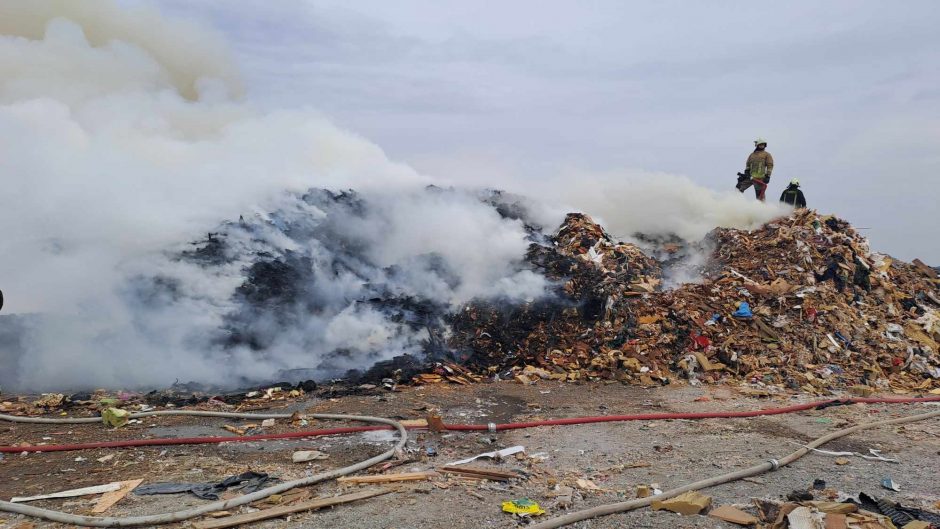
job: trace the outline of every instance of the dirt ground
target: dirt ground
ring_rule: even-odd
[[[398,492],[326,510],[252,524],[259,528],[303,527],[384,528],[513,528],[531,523],[501,511],[501,501],[526,497],[538,501],[548,512],[542,519],[564,513],[549,494],[556,483],[575,487],[572,510],[633,498],[637,484],[654,485],[662,490],[785,455],[809,440],[847,425],[934,410],[935,404],[839,406],[793,414],[744,419],[670,420],[530,428],[497,433],[411,432],[405,456],[416,461],[391,469],[391,473],[433,469],[455,460],[513,445],[524,445],[527,455],[480,465],[523,471],[529,478],[507,484],[487,481],[468,482],[446,477],[403,485]],[[142,477],[146,483],[161,481],[213,481],[251,469],[270,473],[286,480],[352,463],[387,450],[394,441],[390,431],[295,440],[186,446],[149,447],[32,454],[4,454],[0,462],[0,498],[37,494]],[[423,418],[431,406],[442,410],[445,422],[479,424],[595,415],[718,410],[747,410],[806,402],[810,397],[749,398],[724,387],[670,387],[647,389],[613,383],[542,383],[528,386],[506,382],[468,386],[436,385],[333,399],[309,399],[270,410],[365,414],[407,419]],[[831,493],[853,496],[865,492],[927,509],[940,499],[940,418],[918,423],[857,433],[823,447],[827,450],[867,453],[872,448],[900,463],[872,461],[850,455],[847,464],[837,464],[835,456],[812,454],[779,471],[702,491],[714,498],[713,504],[749,505],[752,498],[783,499],[790,491],[811,489],[814,479],[824,480]],[[220,427],[248,422],[186,417],[160,417],[113,431],[96,424],[59,426],[0,423],[0,445],[58,443],[139,438],[231,435]],[[686,516],[646,509],[576,524],[582,528],[616,528],[736,527],[705,516]],[[111,516],[150,514],[205,504],[192,495],[138,496],[131,494],[109,510]],[[87,514],[96,497],[38,501],[31,504]],[[291,453],[298,449],[316,449],[329,454],[329,459],[306,464],[291,464]],[[328,482],[312,487],[313,497],[349,492],[357,486]],[[0,528],[24,527],[26,518],[0,512]],[[901,493],[883,489],[879,483],[888,476],[900,486]],[[577,479],[590,480],[600,490],[584,490],[577,486]],[[295,430],[280,420],[273,432]],[[318,422],[307,429],[334,426],[328,422]],[[37,523],[36,527],[65,527],[58,524]]]

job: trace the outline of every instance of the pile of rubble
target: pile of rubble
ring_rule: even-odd
[[[532,243],[526,260],[558,284],[553,296],[523,304],[492,301],[471,303],[451,318],[452,333],[448,345],[459,353],[464,365],[481,375],[512,376],[525,383],[539,378],[560,380],[613,379],[645,385],[664,384],[679,379],[698,382],[741,381],[754,385],[819,393],[850,387],[859,393],[890,389],[900,393],[940,388],[940,301],[937,271],[917,261],[911,265],[871,251],[866,240],[845,221],[805,210],[769,223],[754,231],[716,229],[699,247],[711,252],[699,283],[685,283],[672,290],[662,289],[662,265],[635,245],[616,241],[586,215],[571,213],[547,244]]]

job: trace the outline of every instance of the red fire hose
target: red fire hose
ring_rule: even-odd
[[[500,424],[461,424],[445,425],[445,430],[456,431],[499,431],[544,426],[551,426],[630,421],[678,419],[743,418],[784,414],[813,409],[823,409],[827,407],[860,403],[871,404],[894,404],[940,402],[940,396],[914,398],[853,398],[824,400],[784,407],[744,411],[699,412],[593,416]],[[43,452],[83,450],[87,449],[202,444],[233,442],[245,442],[265,440],[301,438],[393,429],[385,426],[364,426],[300,431],[294,432],[234,437],[200,437],[143,439],[73,444],[30,446],[0,446],[0,453]]]

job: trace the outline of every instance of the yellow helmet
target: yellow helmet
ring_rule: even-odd
[[[799,180],[795,178],[790,181],[790,185],[799,186],[800,184]]]
[[[754,142],[755,146],[758,145],[762,144],[766,145],[767,144],[767,140],[762,137],[758,137]]]

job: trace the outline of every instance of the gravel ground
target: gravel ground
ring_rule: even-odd
[[[515,445],[525,445],[528,457],[481,465],[526,471],[530,478],[510,484],[446,479],[403,485],[399,492],[327,510],[253,524],[260,528],[300,527],[387,528],[511,528],[527,525],[527,521],[501,512],[501,501],[525,497],[538,501],[551,516],[564,513],[549,493],[556,483],[575,486],[572,510],[633,498],[637,484],[654,484],[664,490],[689,482],[783,456],[809,440],[851,424],[913,414],[938,408],[925,405],[851,405],[762,418],[652,421],[532,428],[495,434],[414,432],[407,451],[413,461],[391,472],[431,469],[466,456]],[[134,478],[156,481],[212,481],[250,469],[293,479],[315,471],[343,466],[382,452],[393,444],[390,431],[314,439],[16,455],[6,454],[0,462],[0,497],[35,494]],[[467,386],[439,385],[291,404],[311,412],[367,414],[403,418],[422,418],[430,406],[440,408],[447,423],[483,423],[611,414],[755,409],[806,402],[810,397],[749,398],[724,387],[669,387],[648,389],[609,383],[562,384],[541,382],[530,387],[508,382]],[[872,448],[901,461],[897,464],[850,457],[848,464],[838,465],[834,456],[812,454],[776,472],[706,490],[716,504],[749,505],[751,498],[780,499],[793,490],[810,488],[815,479],[823,479],[831,492],[852,495],[865,491],[913,506],[929,507],[940,499],[940,418],[913,424],[858,433],[825,446],[827,450],[866,452]],[[161,418],[112,432],[95,425],[48,426],[0,424],[0,444],[79,442],[100,439],[225,435],[223,419]],[[684,516],[645,509],[577,524],[584,528],[647,527],[735,527],[704,516]],[[205,502],[189,495],[129,496],[108,512],[112,515],[138,515],[195,506]],[[87,513],[95,498],[36,501],[37,506]],[[330,454],[329,459],[307,464],[291,464],[290,455],[296,449],[316,449]],[[355,488],[331,482],[311,488],[314,496],[330,496]],[[0,512],[0,528],[17,527],[28,520]],[[888,475],[901,486],[901,493],[881,489],[879,482]],[[591,480],[600,490],[578,490],[577,479]],[[278,424],[273,431],[293,431],[289,425]],[[37,527],[55,527],[59,524],[37,523]],[[429,446],[439,455],[427,457]],[[96,459],[114,455],[103,463]]]

